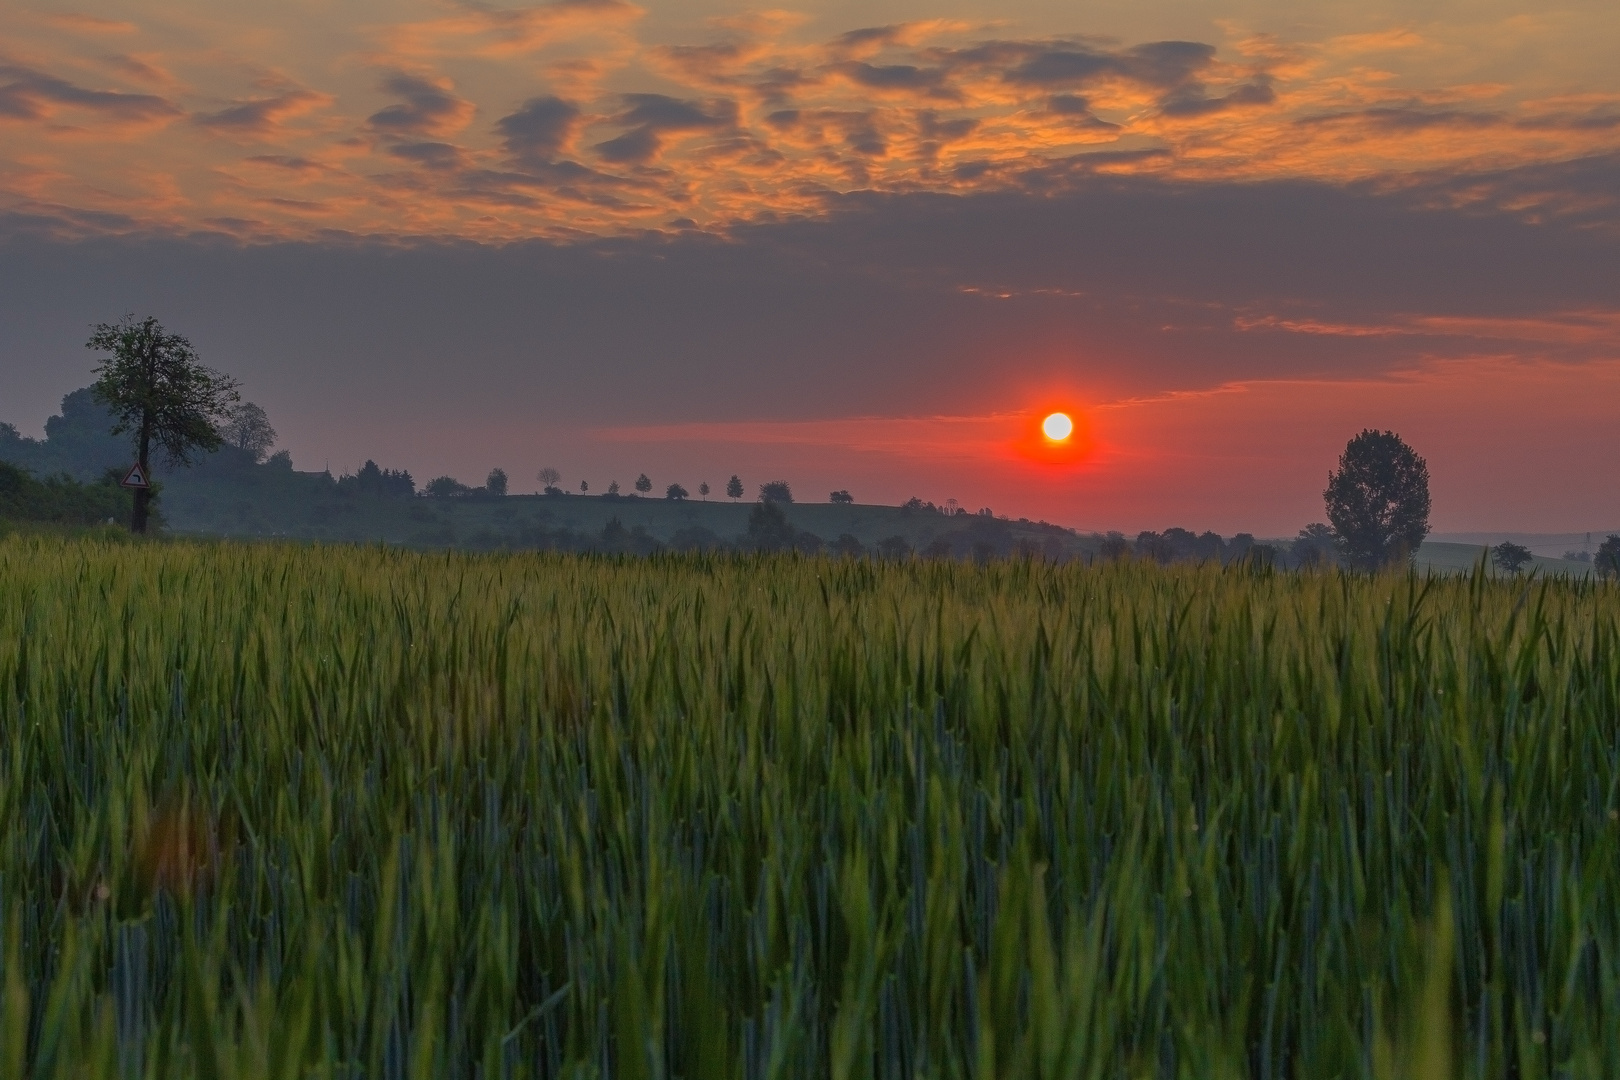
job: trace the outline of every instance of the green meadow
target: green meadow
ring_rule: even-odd
[[[1620,1055],[1620,589],[1591,580],[1303,573],[1178,564],[835,560],[797,556],[482,554],[13,535],[0,546],[0,1076],[48,1078],[646,1078],[1605,1077]]]

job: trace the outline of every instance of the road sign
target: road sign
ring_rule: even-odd
[[[122,487],[133,489],[147,489],[151,486],[144,470],[140,464],[136,463],[130,469],[120,483]]]

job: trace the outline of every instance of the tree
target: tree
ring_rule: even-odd
[[[1327,523],[1316,522],[1308,525],[1302,529],[1291,546],[1291,556],[1296,567],[1323,567],[1333,565],[1337,562],[1340,545],[1337,535]]]
[[[555,467],[547,466],[540,469],[536,478],[542,483],[545,494],[550,494],[561,491],[557,487],[561,479],[561,474]]]
[[[1429,531],[1430,493],[1426,461],[1393,432],[1366,429],[1350,440],[1324,492],[1326,512],[1338,538],[1340,549],[1355,567],[1368,569],[1412,559]]]
[[[138,322],[130,314],[117,324],[96,324],[86,348],[108,355],[94,369],[97,379],[93,389],[95,397],[111,411],[115,419],[112,434],[130,433],[138,464],[146,481],[151,482],[150,453],[154,444],[164,450],[171,464],[188,465],[197,451],[212,452],[224,442],[219,427],[229,420],[241,398],[235,380],[202,364],[188,338],[167,332],[152,316]],[[149,487],[135,489],[131,529],[137,534],[146,532],[152,491]]]
[[[255,464],[262,462],[276,440],[276,433],[269,423],[265,411],[255,403],[246,402],[234,409],[222,428],[220,433],[225,442],[250,456]]]
[[[1131,553],[1131,544],[1123,535],[1112,531],[1102,542],[1099,547],[1098,556],[1103,559],[1111,561],[1117,561],[1128,557]]]
[[[615,479],[609,483],[606,493],[606,495],[617,498],[620,492],[620,486]]]
[[[508,478],[503,469],[497,467],[491,469],[486,478],[485,489],[490,495],[499,496],[506,496],[508,488]]]
[[[744,487],[739,477],[733,474],[727,484],[726,489],[726,495],[734,500],[739,499],[744,495]]]
[[[1533,559],[1533,555],[1529,548],[1506,540],[1491,549],[1491,558],[1496,567],[1505,573],[1517,574],[1524,565]]]
[[[711,490],[709,485],[705,481],[700,483],[698,490],[701,497],[706,501],[707,496]]]
[[[791,549],[795,544],[797,534],[778,503],[771,501],[762,501],[754,506],[749,516],[747,530],[748,545],[756,550],[765,551],[777,551]]]
[[[846,490],[838,490],[831,493],[830,498],[830,502],[834,504],[847,505],[852,504],[854,500],[851,494]]]
[[[472,489],[447,475],[435,478],[427,483],[424,489],[425,494],[434,497],[456,497],[468,495]]]
[[[858,538],[848,533],[842,533],[830,547],[831,553],[844,558],[857,558],[865,553],[865,549]]]
[[[635,489],[639,492],[644,494],[650,492],[652,488],[652,482],[648,476],[644,473],[639,475],[634,484]]]
[[[1594,568],[1602,578],[1620,577],[1620,535],[1610,534],[1599,547],[1592,560]]]
[[[688,495],[687,489],[677,483],[671,483],[666,490],[666,498],[673,501],[678,501],[686,499]]]
[[[877,550],[882,559],[901,560],[909,557],[912,552],[911,546],[903,535],[894,535],[878,541]]]
[[[580,483],[580,490],[582,494],[588,493],[589,488],[588,486],[588,482],[583,479]]]
[[[789,484],[785,481],[778,480],[765,483],[760,487],[760,498],[762,502],[792,504],[793,498]]]

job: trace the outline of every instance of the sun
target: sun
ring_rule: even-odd
[[[1074,431],[1074,424],[1072,420],[1065,412],[1054,412],[1045,417],[1042,423],[1042,431],[1047,438],[1055,442],[1060,442],[1069,438]]]

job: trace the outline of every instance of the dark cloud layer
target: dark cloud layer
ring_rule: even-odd
[[[1471,205],[1440,207],[1437,187],[1385,191],[1303,183],[1198,185],[1098,177],[1061,195],[860,195],[840,199],[823,219],[744,226],[723,239],[696,233],[556,243],[391,245],[351,240],[247,247],[220,240],[109,240],[64,244],[29,238],[15,219],[0,271],[0,378],[43,400],[84,376],[86,324],[137,309],[193,334],[209,359],[317,416],[438,417],[435,424],[630,421],[946,412],[976,407],[1023,383],[1058,378],[1121,395],[1210,386],[1237,379],[1371,376],[1426,359],[1494,354],[1576,360],[1613,352],[1539,331],[1516,339],[1513,320],[1556,320],[1571,312],[1615,311],[1620,242],[1585,222],[1533,221]],[[1584,162],[1588,175],[1620,179],[1620,161]],[[1496,184],[1533,191],[1537,177],[1503,174]]]
[[[149,121],[178,116],[181,111],[162,96],[87,89],[53,75],[17,65],[0,64],[0,119],[37,120],[47,117],[55,105],[87,110],[116,121]]]

